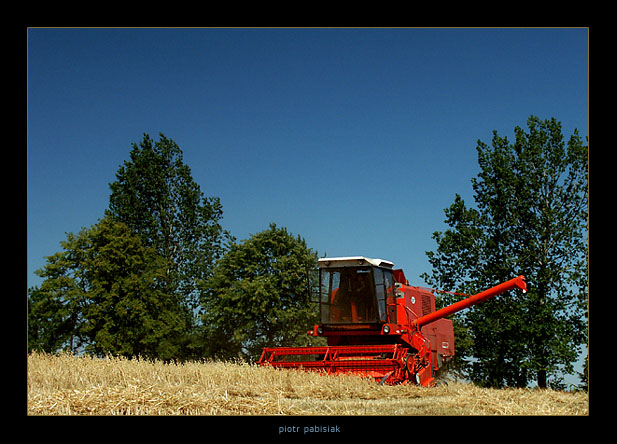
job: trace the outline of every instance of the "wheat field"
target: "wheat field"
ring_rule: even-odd
[[[464,383],[453,383],[433,388],[424,388],[413,385],[395,386],[380,386],[374,381],[353,376],[330,376],[318,373],[293,370],[280,370],[241,363],[208,361],[181,363],[167,363],[138,359],[77,357],[70,354],[54,355],[31,352],[27,359],[27,415],[328,415],[577,415],[589,415],[588,395],[583,392],[572,393],[549,390],[519,389],[485,389]]]

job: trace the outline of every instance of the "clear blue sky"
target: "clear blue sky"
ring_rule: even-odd
[[[493,130],[512,138],[514,125],[524,126],[530,114],[562,121],[566,138],[576,126],[583,137],[588,135],[588,29],[28,29],[28,285],[41,284],[34,271],[45,264],[44,257],[59,251],[66,234],[96,223],[108,205],[109,185],[122,162],[128,158],[131,142],[139,142],[145,132],[158,139],[159,131],[178,143],[197,183],[207,196],[220,196],[224,211],[223,226],[240,240],[263,230],[272,222],[306,238],[309,246],[328,256],[359,255],[388,259],[404,269],[412,284],[425,285],[418,275],[430,269],[424,252],[436,248],[431,232],[445,229],[443,209],[450,205],[457,193],[472,202],[471,178],[477,174],[476,140],[490,143]]]

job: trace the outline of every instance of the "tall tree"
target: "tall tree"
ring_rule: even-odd
[[[263,346],[292,345],[308,345],[309,339],[305,332],[317,319],[318,312],[307,291],[307,269],[316,267],[317,253],[308,248],[304,239],[292,235],[284,228],[278,228],[272,223],[269,229],[254,235],[245,241],[234,245],[219,262],[208,285],[207,306],[204,316],[204,325],[211,344],[211,353],[221,358],[240,357],[251,360],[258,359]]]
[[[162,289],[168,267],[164,258],[157,255],[153,248],[144,246],[140,238],[130,231],[127,225],[105,217],[94,226],[82,229],[78,235],[68,233],[66,241],[60,242],[64,250],[47,258],[47,265],[37,272],[44,280],[40,288],[31,292],[29,319],[29,348],[53,352],[63,347],[74,351],[83,345],[86,351],[100,355],[108,353],[126,356],[140,355],[153,358],[169,359],[178,355],[177,339],[185,330],[178,304],[173,295],[166,294]]]
[[[189,333],[195,328],[199,319],[198,313],[200,302],[197,283],[209,279],[215,262],[224,253],[229,236],[222,228],[219,222],[222,217],[222,206],[218,197],[205,197],[199,186],[192,178],[190,168],[184,163],[182,150],[174,141],[160,134],[158,142],[154,140],[146,133],[139,144],[133,143],[130,158],[116,172],[116,181],[110,183],[109,213],[114,219],[125,223],[144,240],[146,245],[155,249],[158,254],[166,259],[169,265],[165,280],[165,293],[178,296],[184,308]]]
[[[481,171],[472,181],[476,208],[467,207],[461,197],[457,195],[453,204],[445,210],[446,222],[451,229],[433,234],[438,250],[426,253],[433,269],[431,274],[422,274],[430,285],[473,293],[519,274],[527,276],[529,290],[526,296],[515,292],[480,305],[455,317],[455,329],[464,337],[463,348],[457,350],[460,365],[462,358],[476,358],[471,362],[461,366],[476,383],[493,386],[525,386],[534,376],[539,387],[558,384],[562,373],[572,373],[574,363],[586,340],[587,316],[588,149],[575,129],[566,144],[559,122],[554,119],[542,120],[532,115],[527,122],[527,131],[516,126],[514,143],[494,132],[491,147],[479,140],[477,144],[478,160]]]

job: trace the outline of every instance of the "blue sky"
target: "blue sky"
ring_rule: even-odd
[[[445,229],[443,209],[451,204],[456,192],[472,203],[471,178],[477,174],[476,140],[490,143],[493,130],[512,138],[515,125],[524,127],[530,115],[561,120],[567,138],[576,126],[583,137],[588,135],[588,29],[40,29],[28,29],[28,286],[41,284],[33,271],[45,265],[44,257],[59,251],[66,234],[96,223],[108,205],[109,187],[119,166],[128,159],[131,143],[140,141],[146,132],[157,139],[159,131],[178,143],[197,183],[207,196],[220,196],[224,211],[223,226],[241,241],[274,223],[304,237],[310,247],[328,256],[359,255],[388,259],[404,269],[412,284],[425,285],[418,275],[431,270],[424,251],[436,249],[431,232]]]

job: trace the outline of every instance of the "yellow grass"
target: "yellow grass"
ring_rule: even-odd
[[[181,364],[167,364],[137,359],[76,357],[69,354],[55,355],[33,353],[28,356],[28,415],[350,415],[588,415],[588,398],[586,393],[568,393],[549,390],[515,389],[482,389],[470,384],[454,383],[434,388],[423,388],[412,385],[398,386],[380,386],[373,381],[353,376],[332,376],[295,370],[278,370],[254,365],[219,362],[193,362]]]

